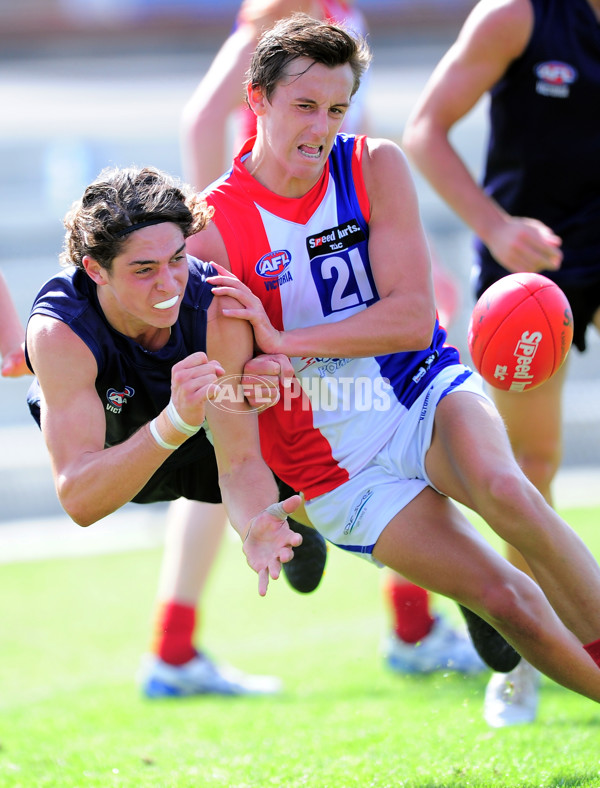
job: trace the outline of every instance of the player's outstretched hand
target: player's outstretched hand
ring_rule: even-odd
[[[24,350],[24,344],[21,344],[18,348],[11,352],[6,354],[2,359],[1,364],[1,374],[5,377],[19,377],[32,374],[26,364]]]
[[[280,399],[280,385],[284,385],[294,377],[294,369],[288,357],[282,354],[261,354],[249,360],[244,367],[242,381],[245,397],[253,408],[259,412],[275,404]]]
[[[229,296],[237,300],[240,304],[240,308],[231,308],[223,309],[223,314],[229,317],[248,320],[252,325],[256,342],[263,352],[269,354],[277,354],[282,352],[282,338],[283,332],[278,331],[271,323],[259,298],[243,283],[238,279],[232,276],[219,275],[206,278],[213,287],[213,296]]]
[[[280,576],[282,564],[290,561],[293,557],[293,548],[301,544],[302,539],[301,535],[291,530],[287,522],[287,515],[293,513],[300,505],[303,499],[298,495],[294,495],[279,503],[274,503],[251,520],[243,546],[243,550],[249,565],[259,576],[259,594],[265,597],[270,577],[275,580]]]

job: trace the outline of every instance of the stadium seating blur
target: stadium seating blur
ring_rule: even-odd
[[[5,55],[12,51],[16,52],[33,45],[44,48],[55,43],[92,42],[101,36],[105,46],[110,42],[128,41],[134,48],[156,34],[176,36],[179,41],[191,40],[199,35],[223,37],[229,30],[240,0],[219,0],[218,4],[211,0],[84,0],[0,0],[0,46]],[[358,0],[358,5],[364,12],[374,33],[386,28],[392,32],[395,27],[421,29],[429,31],[433,28],[459,24],[474,5],[474,0]]]

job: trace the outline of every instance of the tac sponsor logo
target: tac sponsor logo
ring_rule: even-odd
[[[125,386],[122,390],[119,391],[113,388],[108,389],[106,393],[107,400],[106,409],[111,412],[116,414],[120,414],[124,405],[125,405],[128,399],[134,396],[135,392],[133,388],[129,386]]]
[[[334,227],[326,229],[317,234],[307,237],[306,242],[309,259],[311,259],[349,248],[366,239],[365,234],[355,218],[349,221]]]
[[[256,264],[255,269],[256,273],[262,278],[271,280],[278,279],[287,269],[291,262],[291,254],[286,250],[275,250],[263,255]]]
[[[569,96],[570,92],[570,86],[578,79],[578,73],[574,67],[566,63],[559,61],[547,61],[537,64],[533,70],[537,78],[536,88],[536,92],[541,95],[560,98],[565,98]]]

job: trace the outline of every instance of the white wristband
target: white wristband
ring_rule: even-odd
[[[166,410],[167,415],[175,428],[180,432],[190,437],[196,434],[201,429],[201,425],[197,426],[190,425],[182,419],[176,409],[172,400],[170,400]]]
[[[149,424],[150,433],[156,442],[161,448],[169,450],[175,450],[180,447],[176,446],[178,445],[171,444],[163,440],[158,431],[156,423],[157,419],[155,417]]]

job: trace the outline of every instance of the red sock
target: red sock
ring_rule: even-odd
[[[390,582],[387,589],[390,603],[395,622],[394,631],[401,640],[408,643],[416,643],[429,633],[433,624],[434,620],[429,611],[429,595],[428,591],[407,581],[397,580],[393,578]]]
[[[155,638],[153,651],[164,661],[173,665],[181,665],[192,659],[197,653],[193,645],[193,639],[196,622],[196,611],[194,606],[171,601],[163,604],[159,610],[156,621]]]
[[[588,653],[600,668],[600,638],[588,644],[583,646],[583,647]]]

